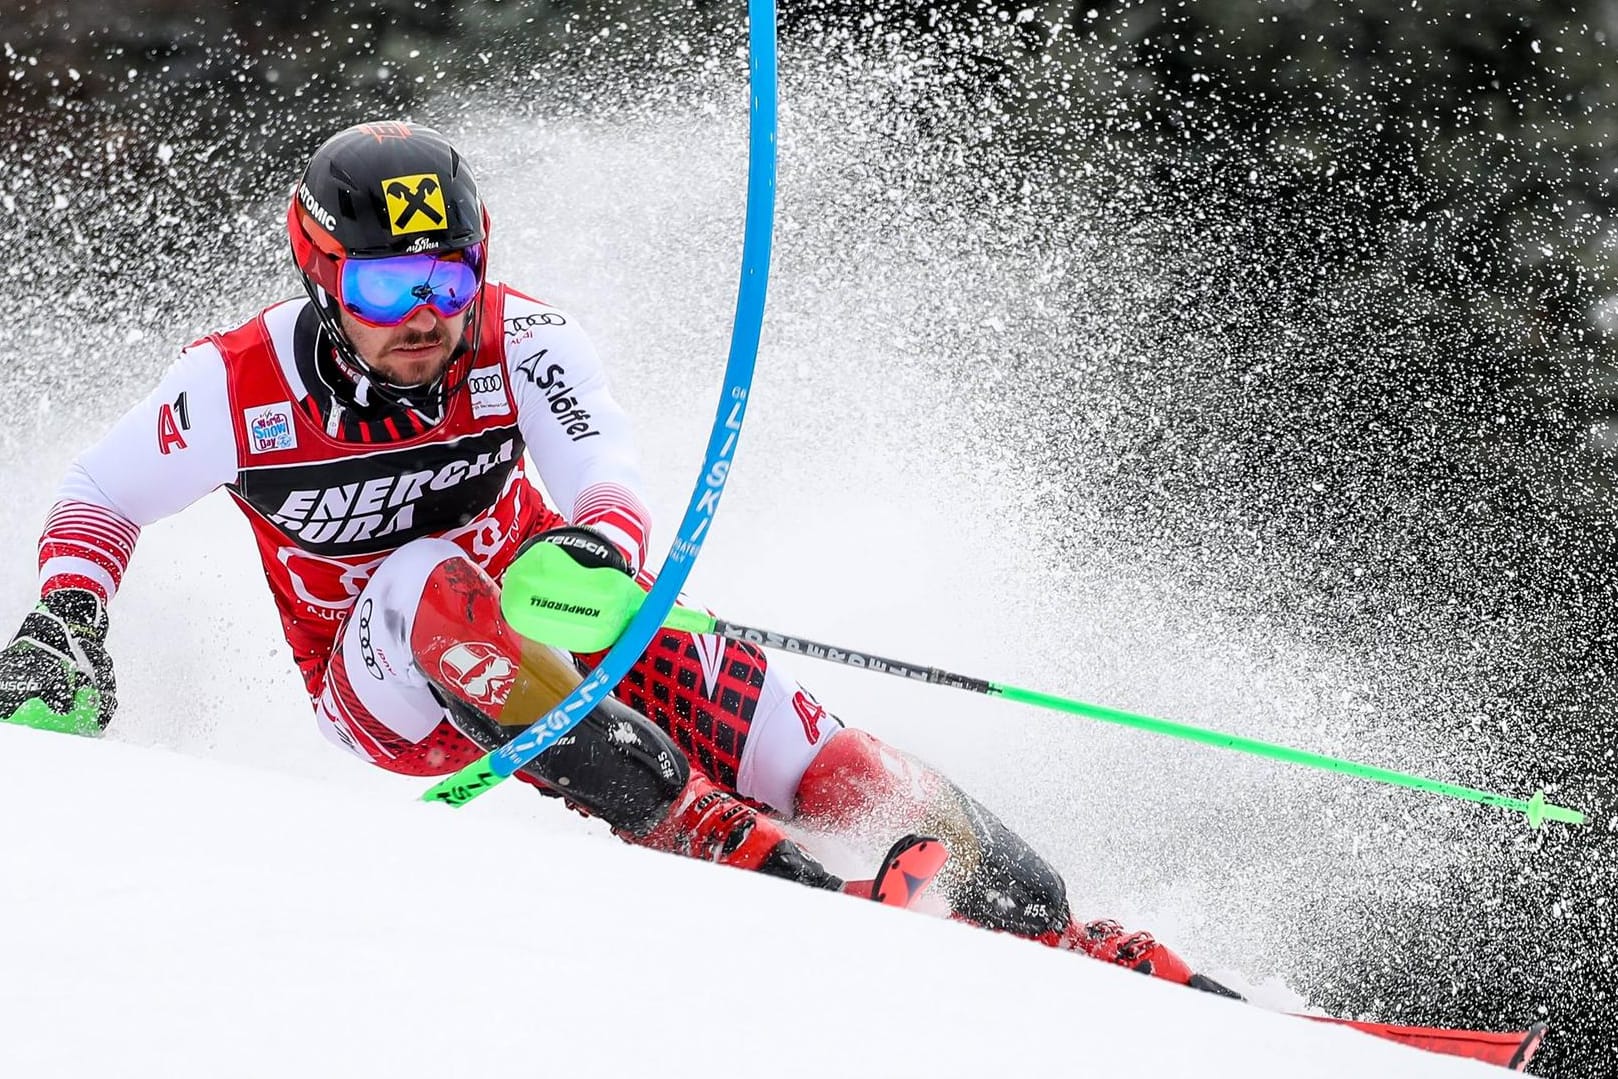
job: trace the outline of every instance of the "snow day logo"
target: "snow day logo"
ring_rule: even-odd
[[[292,426],[290,402],[284,401],[270,405],[247,409],[243,413],[249,439],[249,451],[255,454],[297,448],[296,434]]]

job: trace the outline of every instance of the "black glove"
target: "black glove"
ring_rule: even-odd
[[[24,620],[18,634],[0,654],[0,721],[50,730],[87,735],[99,734],[111,719],[116,706],[116,686],[112,664],[103,644],[108,624],[105,608],[98,596],[84,589],[66,588],[50,592]]]
[[[633,577],[629,561],[618,548],[596,531],[585,526],[567,525],[541,532],[525,540],[518,550],[517,557],[536,544],[547,543],[562,547],[579,564],[587,568],[609,567]]]

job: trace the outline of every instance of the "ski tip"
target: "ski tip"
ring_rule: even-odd
[[[948,849],[940,840],[927,836],[911,835],[902,838],[890,849],[871,884],[870,895],[872,899],[885,905],[903,908],[911,907],[927,890],[949,859]]]
[[[1533,1025],[1524,1032],[1523,1039],[1505,1066],[1519,1072],[1524,1071],[1541,1044],[1548,1031],[1548,1023],[1540,1022]]]
[[[1541,1021],[1523,1030],[1496,1031],[1462,1028],[1416,1027],[1324,1016],[1302,1016],[1315,1022],[1349,1027],[1370,1035],[1431,1052],[1472,1059],[1521,1072],[1532,1059],[1547,1031],[1547,1025]]]

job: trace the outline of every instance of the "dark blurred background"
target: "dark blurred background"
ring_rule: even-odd
[[[1158,296],[1128,331],[1130,348],[1158,365],[1012,371],[1005,423],[1051,464],[1053,499],[1095,506],[1121,533],[1146,529],[1187,590],[1206,588],[1236,616],[1371,649],[1390,667],[1436,664],[1477,706],[1470,720],[1435,714],[1429,720],[1444,736],[1486,738],[1533,783],[1596,814],[1590,829],[1547,831],[1469,878],[1439,881],[1463,905],[1490,893],[1488,917],[1416,925],[1396,896],[1362,913],[1369,932],[1306,992],[1324,1006],[1400,1021],[1483,1025],[1522,1022],[1527,1004],[1554,1022],[1538,1073],[1593,1077],[1618,1071],[1618,951],[1612,931],[1613,869],[1614,454],[1618,454],[1618,276],[1613,215],[1618,178],[1617,1],[1453,4],[1413,0],[1090,0],[1077,4],[782,2],[785,71],[803,88],[808,60],[948,71],[934,84],[949,110],[919,98],[895,113],[889,135],[957,145],[984,198],[1018,204],[1061,246],[1076,204],[1116,238],[1165,257]],[[211,215],[224,222],[284,188],[298,161],[325,134],[359,119],[409,114],[431,96],[516,88],[537,79],[597,94],[604,72],[672,79],[739,62],[741,3],[416,1],[255,5],[172,0],[135,5],[17,0],[1,15],[0,212],[18,237],[72,246],[87,257],[41,260],[61,305],[93,311],[100,290],[130,283],[113,239]],[[1104,415],[1115,468],[1074,481],[1063,430],[1017,419],[1081,409]],[[50,229],[65,181],[107,194],[100,213],[73,213],[70,234]],[[1434,637],[1492,650],[1487,675],[1460,644],[1435,661]],[[1270,583],[1236,593],[1216,586],[1237,567]],[[1052,335],[1084,335],[1082,320],[1055,320]]]

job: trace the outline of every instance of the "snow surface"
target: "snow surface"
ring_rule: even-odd
[[[938,920],[502,816],[489,809],[535,797],[501,789],[462,811],[412,801],[420,781],[396,780],[392,799],[334,783],[125,744],[0,727],[0,970],[0,1076],[444,1076],[451,1075],[684,1076],[1061,1076],[1422,1076],[1502,1073],[1183,989],[1068,954]]]

